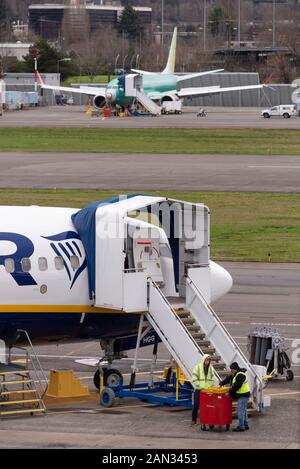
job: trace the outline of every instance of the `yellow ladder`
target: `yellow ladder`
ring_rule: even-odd
[[[27,369],[18,365],[12,364],[6,364],[0,363],[0,417],[12,415],[24,414],[33,415],[37,413],[45,413],[46,408],[38,390],[35,386],[34,382],[30,375],[30,371]]]

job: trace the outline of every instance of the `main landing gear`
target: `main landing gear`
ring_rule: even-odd
[[[95,372],[93,381],[96,389],[100,390],[100,382],[101,374],[103,374],[103,385],[111,387],[123,385],[123,377],[121,373],[116,369],[111,368],[112,363],[114,359],[119,359],[124,356],[114,354],[113,348],[114,340],[112,339],[100,339],[100,344],[103,351],[104,349],[104,356],[99,359],[98,370]],[[101,366],[102,362],[104,365],[104,361],[106,366]]]

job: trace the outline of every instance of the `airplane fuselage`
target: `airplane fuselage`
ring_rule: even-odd
[[[92,302],[89,297],[86,255],[83,245],[71,220],[71,216],[79,209],[34,207],[0,207],[0,338],[9,341],[14,335],[17,329],[26,329],[32,338],[40,341],[67,338],[96,338],[108,336],[121,335],[135,328],[138,321],[138,315],[126,316],[125,314],[101,310],[92,306]]]
[[[157,73],[159,74],[143,75],[143,90],[145,94],[156,94],[154,93],[162,94],[175,91],[177,86],[177,76],[172,74],[167,74]],[[130,106],[134,102],[134,98],[125,96],[124,84],[121,77],[111,80],[107,87],[106,94],[106,98],[110,105],[117,105],[125,107]]]

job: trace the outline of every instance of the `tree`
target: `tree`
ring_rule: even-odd
[[[0,37],[1,39],[5,39],[9,30],[9,20],[11,16],[11,13],[8,4],[6,0],[0,0]]]
[[[214,37],[215,36],[219,35],[222,29],[222,22],[224,19],[224,13],[221,7],[214,7],[211,12],[209,16],[210,27],[211,33]]]
[[[57,73],[58,64],[59,60],[65,58],[65,55],[54,47],[50,45],[47,41],[41,39],[34,43],[34,45],[30,47],[28,55],[24,57],[24,62],[19,64],[20,71],[27,72],[31,73],[34,69],[34,58],[37,57],[38,61],[38,68],[40,72],[51,73]],[[59,68],[61,74],[63,78],[74,74],[74,64],[71,62],[61,62]]]
[[[121,17],[119,23],[119,31],[126,34],[129,39],[133,40],[138,38],[145,33],[142,25],[140,23],[139,15],[133,8],[131,5],[127,5],[124,9]]]

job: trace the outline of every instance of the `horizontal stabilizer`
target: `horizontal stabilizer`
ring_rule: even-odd
[[[203,76],[210,74],[217,73],[224,71],[224,69],[218,69],[216,70],[212,70],[203,72],[195,73],[179,76],[177,76],[177,81],[179,82],[194,78],[195,78]]]
[[[141,75],[156,75],[158,74],[154,72],[150,72],[142,70],[135,69],[131,69],[132,72],[137,73]]]

